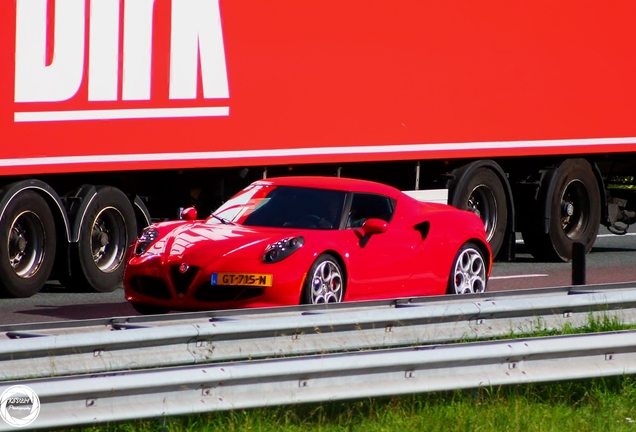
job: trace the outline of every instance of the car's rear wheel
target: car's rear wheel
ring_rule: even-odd
[[[447,294],[464,294],[482,292],[486,291],[486,268],[485,259],[483,253],[478,246],[473,243],[469,242],[463,245],[458,252],[453,263],[447,289]]]
[[[303,294],[301,300],[303,304],[337,303],[342,301],[345,289],[345,281],[344,274],[340,265],[336,259],[330,254],[323,254],[317,258],[311,267],[307,275],[303,289]]]

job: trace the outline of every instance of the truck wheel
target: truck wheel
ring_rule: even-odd
[[[508,213],[506,195],[502,184],[499,178],[490,168],[478,168],[471,173],[469,178],[460,181],[453,194],[451,204],[456,207],[474,212],[483,220],[488,242],[489,242],[494,256],[499,252],[505,236],[508,220]]]
[[[601,216],[601,204],[599,187],[591,165],[585,159],[568,159],[563,162],[553,176],[549,180],[541,184],[539,196],[543,197],[542,202],[536,203],[538,212],[532,220],[528,221],[526,229],[521,231],[527,248],[534,257],[538,259],[551,261],[571,261],[573,243],[579,242],[584,244],[586,253],[590,251],[598,233]],[[545,230],[545,219],[544,215],[549,215],[549,224]]]
[[[29,297],[40,291],[49,277],[55,260],[56,240],[56,234],[54,218],[45,200],[37,192],[26,190],[15,196],[9,203],[0,221],[0,252],[5,258],[0,260],[0,290],[2,294],[14,297]]]
[[[127,248],[136,236],[137,229],[134,210],[126,195],[117,188],[106,186],[101,186],[86,209],[80,226],[78,243],[71,249],[71,277],[62,281],[64,285],[70,288],[82,290],[89,288],[98,292],[111,292],[122,284]]]

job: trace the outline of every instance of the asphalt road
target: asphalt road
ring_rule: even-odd
[[[83,293],[69,292],[63,287],[51,281],[40,294],[27,299],[0,299],[0,325],[18,323],[55,321],[137,315],[133,308],[124,300],[123,290],[119,289],[111,293]],[[517,254],[517,261],[512,263],[495,263],[488,287],[489,291],[494,291],[571,285],[571,263],[545,263],[537,262],[526,252],[522,243],[518,243]],[[586,257],[587,283],[636,282],[636,235],[614,236],[602,228],[592,252]]]
[[[498,262],[494,264],[491,278],[488,284],[488,291],[496,291],[572,285],[572,265],[568,263],[555,263],[537,262],[526,250],[519,236],[517,243],[517,258],[515,262],[506,263]],[[629,233],[620,237],[610,233],[602,226],[592,251],[586,257],[586,283],[591,284],[627,282],[636,281],[636,233]]]

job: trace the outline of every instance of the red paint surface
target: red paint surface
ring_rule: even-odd
[[[14,112],[23,110],[135,108],[210,105],[210,101],[178,102],[167,100],[170,1],[156,0],[153,55],[153,98],[146,102],[86,102],[86,80],[75,98],[62,103],[14,104],[15,0],[0,1],[0,159],[45,157],[229,151],[410,144],[449,143],[448,148],[432,152],[271,157],[265,162],[260,158],[151,162],[63,164],[30,167],[18,162],[13,166],[0,168],[2,174],[105,170],[341,161],[613,152],[636,150],[636,139],[621,145],[454,151],[451,143],[636,137],[633,105],[636,100],[635,2],[607,2],[584,0],[516,2],[505,0],[453,1],[404,0],[399,2],[350,0],[301,1],[220,0],[231,98],[213,103],[231,108],[229,117],[201,119],[160,119],[93,121],[19,124],[13,122]]]
[[[125,270],[124,285],[127,300],[135,303],[152,305],[174,310],[225,309],[244,307],[258,307],[299,304],[302,285],[313,262],[325,252],[341,260],[346,281],[345,301],[380,299],[427,295],[440,295],[446,292],[453,262],[462,245],[468,242],[481,245],[491,254],[485,235],[483,223],[475,214],[439,204],[421,203],[391,187],[371,182],[331,177],[286,177],[259,181],[263,184],[295,186],[380,194],[396,199],[396,207],[386,231],[371,236],[366,245],[361,246],[361,228],[327,229],[278,228],[237,225],[211,224],[201,221],[172,221],[152,225],[160,233],[148,250],[159,244],[165,244],[162,254],[147,253],[131,257]],[[210,282],[212,273],[273,274],[273,286],[264,289],[262,294],[248,300],[215,302],[196,300],[196,290],[229,290],[224,286],[213,286]],[[269,245],[285,238],[304,237],[303,246],[281,261],[274,263],[263,263],[262,258]],[[141,293],[133,289],[131,280],[138,276],[161,278],[169,289],[171,298],[163,299]],[[180,299],[173,274],[173,268],[183,264],[200,269]],[[430,230],[424,238],[413,226],[425,221],[430,222]],[[491,258],[485,257],[488,266],[486,274],[490,274]]]

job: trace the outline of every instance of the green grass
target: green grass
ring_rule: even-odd
[[[616,316],[603,315],[599,316],[590,313],[586,323],[580,327],[576,327],[569,323],[565,323],[564,327],[548,329],[544,324],[540,318],[539,319],[532,331],[512,331],[507,335],[503,337],[494,338],[495,340],[504,339],[515,339],[531,337],[543,337],[592,333],[607,332],[636,329],[636,324],[625,324]]]
[[[357,431],[363,432],[384,431],[406,432],[411,431],[607,431],[635,430],[636,426],[631,419],[636,419],[636,380],[630,376],[610,379],[539,385],[533,385],[415,395],[400,397],[304,405],[213,413],[191,416],[130,422],[114,425],[104,425],[83,429],[87,431],[139,432],[170,431],[234,431],[283,432],[318,431],[322,432]]]
[[[179,432],[202,431],[218,431],[295,432],[306,431],[329,432],[346,432],[469,431],[608,431],[636,430],[636,377],[624,376],[586,381],[521,385],[439,393],[418,394],[409,396],[276,407],[211,413],[189,416],[135,421],[77,429],[84,431],[140,432],[171,431]],[[539,321],[536,332],[520,334],[513,333],[503,339],[626,330],[635,326],[622,324],[616,317],[590,315],[587,324],[577,328],[567,325],[559,329],[545,329]]]
[[[605,181],[609,189],[636,189],[636,177],[632,176],[611,176],[607,178],[606,177]]]

